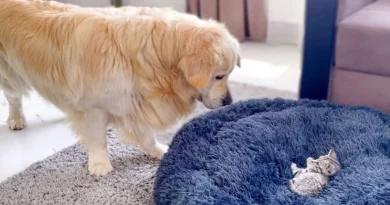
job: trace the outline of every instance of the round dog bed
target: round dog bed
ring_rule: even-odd
[[[338,106],[323,102],[304,100],[298,101],[277,100],[255,100],[241,102],[197,118],[186,124],[178,133],[172,143],[169,151],[162,160],[155,183],[154,197],[157,205],[196,205],[217,204],[224,205],[269,204],[273,205],[282,204],[333,204],[376,204],[390,204],[390,117],[382,112],[362,107]],[[314,197],[297,195],[289,191],[287,184],[292,177],[290,166],[295,161],[300,167],[305,166],[306,157],[316,157],[326,154],[331,148],[335,149],[343,169],[333,178],[322,193]]]

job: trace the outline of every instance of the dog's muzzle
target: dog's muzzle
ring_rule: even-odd
[[[225,106],[232,104],[233,100],[231,95],[229,91],[228,91],[226,95],[222,100],[222,105]]]

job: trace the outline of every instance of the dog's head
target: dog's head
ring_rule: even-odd
[[[178,66],[182,72],[185,79],[192,87],[196,88],[198,94],[197,99],[203,103],[207,107],[211,109],[215,109],[226,105],[230,105],[233,101],[228,87],[228,78],[235,66],[240,66],[240,58],[238,53],[239,47],[238,41],[234,38],[232,36],[225,27],[212,21],[210,27],[193,27],[188,30],[186,41],[186,54],[181,58]]]

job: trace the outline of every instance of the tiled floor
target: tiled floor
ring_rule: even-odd
[[[242,64],[242,69],[235,69],[230,78],[232,80],[240,82],[250,83],[255,85],[294,92],[298,92],[301,70],[301,53],[300,49],[294,46],[273,46],[261,43],[245,43],[241,45],[241,51],[243,59]]]
[[[25,130],[14,132],[9,130],[5,123],[8,113],[8,106],[4,97],[0,93],[0,181],[4,180],[8,177],[21,171],[33,163],[43,159],[68,146],[72,145],[76,140],[74,136],[63,121],[63,114],[53,106],[48,103],[43,101],[35,92],[30,97],[24,99],[24,109],[28,124],[28,126]],[[244,43],[242,46],[242,69],[237,68],[232,74],[230,79],[233,81],[247,83],[282,90],[297,92],[300,75],[300,66],[301,58],[299,49],[292,46],[272,46],[259,43]]]

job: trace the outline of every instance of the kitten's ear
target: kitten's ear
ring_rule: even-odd
[[[331,149],[328,154],[328,158],[329,157],[336,159],[337,159],[337,157],[335,151],[332,149]]]

